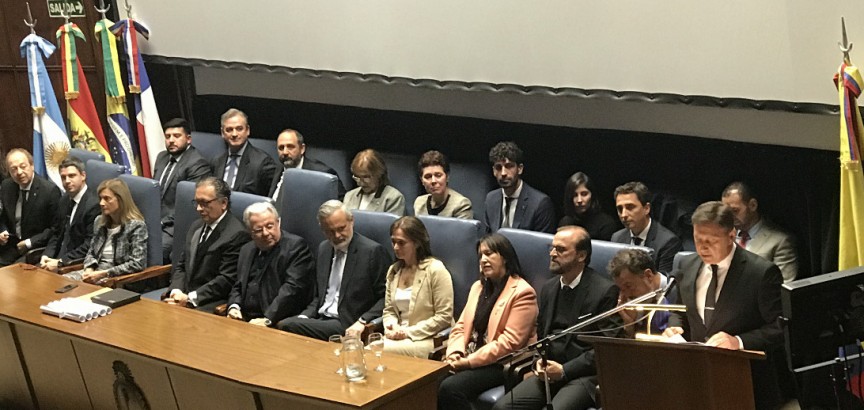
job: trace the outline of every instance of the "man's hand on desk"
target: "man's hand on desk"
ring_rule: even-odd
[[[59,268],[59,264],[60,260],[58,259],[53,259],[43,255],[40,260],[39,266],[40,268],[54,272],[57,272]]]
[[[26,253],[28,250],[28,248],[26,240],[21,240],[23,241],[18,242],[17,247],[18,253],[22,255]]]
[[[365,329],[365,325],[362,323],[358,321],[353,324],[348,328],[346,330],[345,335],[348,336],[358,337],[362,334]]]
[[[87,283],[92,283],[94,284],[100,280],[108,276],[107,271],[103,270],[96,271],[91,268],[87,268],[82,274],[82,280]]]
[[[227,316],[232,319],[241,320],[243,320],[242,313],[241,315],[240,309],[236,308],[232,308],[228,310]]]
[[[741,347],[737,338],[724,332],[718,332],[712,336],[706,341],[706,345],[721,348],[733,350],[739,350]]]
[[[681,335],[684,333],[683,328],[679,327],[667,327],[664,331],[662,335],[663,336],[667,338],[673,337],[673,336],[677,335]]]
[[[186,307],[188,303],[189,299],[187,294],[186,294],[181,291],[177,291],[163,301],[167,302],[166,303],[178,305],[182,307]]]

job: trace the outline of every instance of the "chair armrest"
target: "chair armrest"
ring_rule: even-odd
[[[534,351],[528,351],[514,357],[509,361],[503,364],[503,369],[505,380],[505,391],[509,391],[524,379],[525,374],[532,371],[534,362]]]
[[[221,304],[216,306],[213,311],[214,314],[220,316],[227,316],[227,314],[228,306],[226,302],[225,304]]]
[[[25,254],[24,259],[26,263],[36,266],[38,266],[41,259],[42,254],[44,253],[45,247],[31,249]]]
[[[377,332],[381,333],[384,329],[383,326],[383,317],[379,317],[368,322],[364,325],[364,329],[361,335],[361,340],[366,343],[370,334]]]
[[[435,347],[446,346],[446,343],[449,338],[452,327],[448,327],[440,332],[433,336],[433,346]]]
[[[171,270],[171,265],[160,265],[149,267],[139,272],[113,277],[108,277],[99,281],[98,285],[114,288],[120,287],[126,284],[132,283],[155,277],[161,276],[166,274]]]
[[[443,361],[444,357],[445,356],[447,347],[445,343],[444,345],[438,346],[437,346],[429,353],[428,358],[430,360],[439,361]]]
[[[83,264],[83,260],[79,263],[71,264],[66,266],[60,267],[58,270],[58,274],[65,274],[79,270],[81,270],[84,268]]]

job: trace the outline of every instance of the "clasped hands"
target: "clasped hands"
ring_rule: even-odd
[[[742,349],[738,338],[721,331],[711,336],[705,343],[705,345],[715,347],[732,350],[737,350]],[[663,336],[667,338],[683,334],[683,328],[679,327],[669,327],[663,332]]]
[[[402,340],[408,338],[407,334],[402,327],[397,324],[389,324],[385,326],[385,330],[384,335],[387,339],[392,340]]]
[[[104,278],[108,277],[108,273],[107,270],[95,270],[91,268],[86,268],[82,274],[82,280],[87,283],[95,284]]]

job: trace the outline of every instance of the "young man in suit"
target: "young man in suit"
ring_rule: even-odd
[[[241,248],[238,259],[237,271],[238,279],[231,290],[228,300],[228,318],[247,321],[251,324],[262,326],[272,326],[282,319],[300,312],[309,301],[314,290],[315,261],[305,241],[300,237],[281,230],[279,213],[270,202],[261,202],[250,205],[244,212],[244,223],[252,236],[252,242],[246,244]]]
[[[214,159],[212,163],[213,175],[227,182],[231,190],[250,193],[262,196],[268,195],[273,176],[278,167],[275,160],[266,153],[248,143],[250,132],[247,115],[239,110],[232,108],[225,112],[221,118],[221,132],[228,148],[226,153]]]
[[[551,233],[555,232],[556,222],[553,204],[547,195],[533,188],[520,179],[524,168],[524,156],[522,151],[514,142],[499,142],[490,150],[489,160],[492,165],[493,173],[501,189],[497,189],[488,193],[485,202],[485,223],[489,232],[494,232],[503,227],[520,229]]]
[[[735,216],[736,242],[738,246],[754,253],[772,262],[779,267],[783,275],[784,282],[790,282],[796,279],[798,269],[797,254],[794,241],[790,235],[784,232],[769,221],[761,217],[758,207],[758,202],[751,188],[743,182],[734,182],[725,188],[722,194],[722,202],[731,208]]]
[[[672,232],[650,217],[651,206],[650,199],[651,196],[647,186],[640,182],[629,182],[616,188],[614,195],[618,216],[625,228],[618,231],[612,235],[611,242],[643,246],[654,249],[654,258],[657,270],[667,274],[671,272],[675,254],[682,250],[682,241]]]
[[[9,151],[6,157],[6,166],[11,178],[3,181],[0,190],[2,205],[2,214],[0,214],[0,266],[6,266],[14,263],[31,249],[43,247],[47,244],[52,232],[53,226],[57,225],[56,215],[61,194],[59,188],[49,180],[35,174],[33,158],[28,151],[16,148]]]
[[[383,311],[387,269],[393,260],[381,245],[353,231],[353,215],[339,200],[330,200],[321,205],[318,214],[319,223],[328,239],[320,243],[318,250],[316,291],[313,299],[300,315],[283,320],[278,326],[282,330],[324,340],[335,334],[361,334],[366,323],[381,316]]]
[[[174,224],[174,213],[177,184],[181,181],[187,181],[196,182],[203,178],[212,174],[210,165],[191,143],[192,139],[190,127],[187,120],[176,118],[166,122],[163,126],[166,150],[159,153],[155,163],[153,179],[159,182],[161,187],[161,211],[163,258],[167,265],[172,259]]]
[[[186,236],[185,251],[178,257],[173,266],[171,282],[165,302],[212,312],[215,306],[226,303],[228,295],[237,279],[237,266],[240,248],[250,241],[250,237],[240,221],[229,212],[231,191],[223,180],[213,177],[207,177],[196,183],[195,196],[196,209],[201,218],[192,223]]]
[[[340,199],[344,197],[346,191],[336,171],[321,161],[305,155],[306,147],[303,135],[298,131],[291,129],[285,129],[278,136],[276,142],[282,167],[277,167],[270,187],[269,196],[275,200],[278,204],[283,175],[285,170],[289,168],[295,168],[327,173],[336,176],[337,182],[338,195]]]
[[[591,256],[591,238],[583,228],[576,226],[566,226],[559,229],[553,238],[550,254],[550,271],[556,276],[544,284],[539,293],[539,314],[537,322],[537,338],[541,339],[560,332],[580,322],[580,318],[597,315],[616,306],[619,290],[607,276],[596,272],[588,266]],[[566,335],[552,342],[548,350],[549,355],[545,368],[539,360],[535,363],[534,376],[527,378],[499,399],[493,409],[542,409],[546,404],[544,377],[548,377],[553,398],[553,407],[561,409],[586,409],[594,406],[597,381],[593,347],[589,344],[579,341],[575,335]],[[579,331],[602,331],[607,336],[617,336],[621,330],[609,330],[620,326],[620,317],[614,315],[607,319]]]
[[[80,159],[73,157],[67,157],[59,166],[60,177],[66,193],[60,200],[56,218],[59,223],[53,227],[52,234],[47,244],[39,264],[41,268],[56,272],[60,267],[75,261],[83,260],[90,247],[90,243],[94,233],[93,228],[94,221],[101,212],[99,205],[99,200],[95,192],[97,186],[91,189],[87,186],[85,166]]]
[[[735,245],[734,216],[730,208],[719,201],[705,202],[695,210],[692,217],[696,254],[685,257],[680,264],[680,270],[672,274],[678,278],[678,300],[686,306],[686,312],[672,312],[664,336],[682,335],[686,340],[704,342],[710,346],[734,350],[746,349],[764,351],[770,356],[768,361],[750,361],[756,408],[774,408],[783,402],[777,376],[772,363],[772,356],[783,353],[783,333],[779,319],[781,312],[780,292],[782,277],[779,268],[772,263]]]

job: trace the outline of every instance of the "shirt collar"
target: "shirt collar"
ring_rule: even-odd
[[[725,274],[728,270],[731,264],[732,259],[736,251],[737,245],[733,243],[732,249],[728,255],[718,263],[717,262],[718,268],[718,275]],[[710,264],[705,264],[708,270],[710,271]]]
[[[647,239],[647,235],[650,229],[652,222],[652,218],[649,217],[649,221],[645,228],[644,228],[642,232],[635,234],[631,231],[631,236],[634,237],[638,237],[642,239],[642,242],[643,246]]]
[[[19,190],[23,191],[25,190],[29,191],[32,187],[32,185],[36,177],[35,174],[34,175],[30,182],[27,186],[23,187],[22,188],[19,184]]]
[[[340,252],[347,253],[347,249],[350,245],[351,241],[353,241],[353,233],[350,239],[337,246],[333,245],[331,241],[331,245],[333,248],[335,253],[336,251]]]
[[[209,226],[211,230],[215,230],[215,229],[218,225],[225,217],[228,213],[228,212],[227,208],[223,213],[217,220],[212,223],[207,226]]]
[[[523,181],[520,179],[519,183],[516,189],[513,194],[510,198],[518,199],[520,197],[523,186]],[[508,196],[504,191],[502,188],[502,197],[507,198]]]
[[[302,169],[305,160],[305,156],[303,155],[301,155],[301,159],[300,160],[296,166],[295,168],[298,169]]]
[[[561,290],[562,289],[566,286],[570,288],[570,289],[574,289],[580,284],[584,271],[584,267],[583,269],[580,273],[574,280],[569,283],[564,283],[563,280],[563,276],[559,277],[559,282]]]
[[[80,203],[81,199],[88,188],[86,184],[87,183],[85,183],[76,195],[72,199],[76,204]]]
[[[748,232],[748,235],[751,239],[756,236],[757,233],[762,229],[763,225],[763,220],[761,217],[760,220],[752,226],[750,228],[747,232]],[[737,236],[740,237],[741,232],[739,229]]]
[[[245,151],[245,150],[249,144],[249,143],[248,139],[244,144],[238,151],[235,155],[239,156],[237,157],[242,157]],[[229,147],[228,155],[229,159],[232,154]]]

